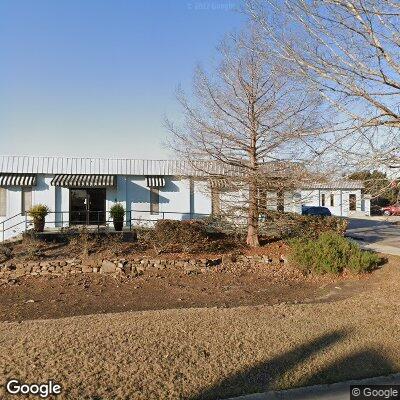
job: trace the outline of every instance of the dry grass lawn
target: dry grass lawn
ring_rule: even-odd
[[[63,385],[63,395],[58,398],[73,399],[214,399],[271,389],[278,389],[386,374],[400,370],[400,270],[399,261],[396,259],[376,273],[379,279],[371,280],[371,288],[344,300],[323,303],[241,307],[227,309],[221,308],[150,311],[73,317],[53,320],[0,323],[0,383],[17,376],[26,382],[46,381],[51,378]],[[3,392],[0,398],[8,398]]]

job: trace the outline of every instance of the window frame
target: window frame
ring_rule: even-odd
[[[330,206],[333,207],[335,206],[334,197],[335,197],[333,192],[332,194],[331,192],[330,197]]]
[[[160,213],[160,189],[157,187],[150,187],[150,215],[159,215]]]
[[[353,193],[350,193],[349,196],[349,211],[357,211],[357,194]]]
[[[21,214],[24,215],[28,212],[31,207],[32,209],[33,201],[33,192],[32,187],[22,187],[21,190]],[[30,197],[30,203],[28,208],[27,210],[26,203],[26,194],[29,193]]]
[[[325,193],[321,193],[320,200],[321,204],[319,204],[323,207],[325,207],[326,202],[326,198]]]
[[[8,216],[7,215],[7,189],[4,187],[0,187],[0,218]],[[1,202],[4,201],[4,204]],[[5,211],[2,211],[3,210]]]

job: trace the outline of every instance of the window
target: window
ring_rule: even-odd
[[[218,188],[212,188],[211,191],[211,213],[213,216],[217,216],[220,215],[221,208],[220,193],[220,189]]]
[[[6,189],[0,187],[0,217],[5,217],[7,213],[6,194]]]
[[[325,206],[325,195],[323,192],[321,195],[321,206]]]
[[[150,214],[153,215],[158,215],[159,213],[159,189],[155,187],[151,187],[150,190]]]
[[[22,189],[21,204],[21,213],[24,214],[29,211],[29,210],[32,206],[32,189],[30,188],[24,188]]]
[[[349,194],[349,210],[352,211],[356,211],[356,194]]]
[[[330,206],[333,207],[334,207],[334,194],[330,194]]]

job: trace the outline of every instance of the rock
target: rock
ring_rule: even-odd
[[[269,264],[271,264],[273,260],[272,259],[269,255],[264,255],[263,258],[263,262]]]
[[[185,274],[190,275],[196,275],[200,273],[200,271],[194,266],[189,264],[185,266],[184,269]]]
[[[89,273],[93,272],[93,268],[90,266],[86,265],[82,265],[81,268],[82,268],[82,272],[85,273]]]
[[[40,262],[40,267],[41,265],[42,269],[46,269],[51,266],[50,262]]]
[[[25,275],[26,275],[26,274],[25,270],[19,269],[17,269],[14,273],[14,275],[16,278],[21,277]]]
[[[145,267],[141,265],[140,266],[136,266],[136,269],[135,267],[137,275],[142,275],[144,273],[145,269]],[[131,269],[134,270],[134,268]]]
[[[26,303],[32,303],[36,302],[32,299],[30,299],[25,302]]]
[[[224,254],[222,257],[222,264],[226,265],[227,264],[235,263],[237,260],[237,259],[236,255],[232,254]]]
[[[132,268],[131,264],[128,263],[124,265],[123,269],[122,269],[124,273],[128,275],[131,274],[131,273],[134,268]]]
[[[100,273],[105,274],[111,273],[115,273],[116,271],[116,265],[112,262],[107,260],[103,260],[102,265],[100,269]]]

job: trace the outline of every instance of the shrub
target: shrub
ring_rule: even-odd
[[[210,215],[205,218],[201,220],[204,221],[206,231],[213,236],[221,236],[225,235],[238,237],[247,233],[247,229],[241,225],[235,224],[234,219],[229,219],[224,216],[220,216]]]
[[[205,222],[200,220],[191,220],[187,221],[171,220],[158,220],[155,225],[154,229],[148,232],[148,236],[150,241],[157,250],[162,251],[171,251],[180,252],[178,251],[191,252],[201,250],[205,246],[208,239],[208,235]]]
[[[110,215],[113,219],[114,220],[124,220],[125,210],[122,204],[118,203],[115,204],[113,204],[110,209]]]
[[[50,210],[47,205],[42,204],[38,204],[29,209],[28,214],[29,216],[35,220],[40,220],[45,218],[50,212]]]
[[[269,210],[265,216],[265,220],[260,223],[260,229],[262,234],[270,236],[272,232],[277,236],[283,238],[303,237],[312,238],[318,238],[321,233],[328,232],[335,232],[339,234],[343,234],[347,227],[347,220],[335,216],[328,217],[308,216],[295,213],[287,212],[284,213],[272,210]]]
[[[327,273],[340,274],[346,268],[355,273],[369,272],[379,265],[380,259],[375,253],[361,250],[357,244],[347,239],[336,233],[330,232],[324,232],[317,239],[305,238],[292,239],[289,243],[290,249],[289,259],[305,273],[311,273],[322,274]]]

